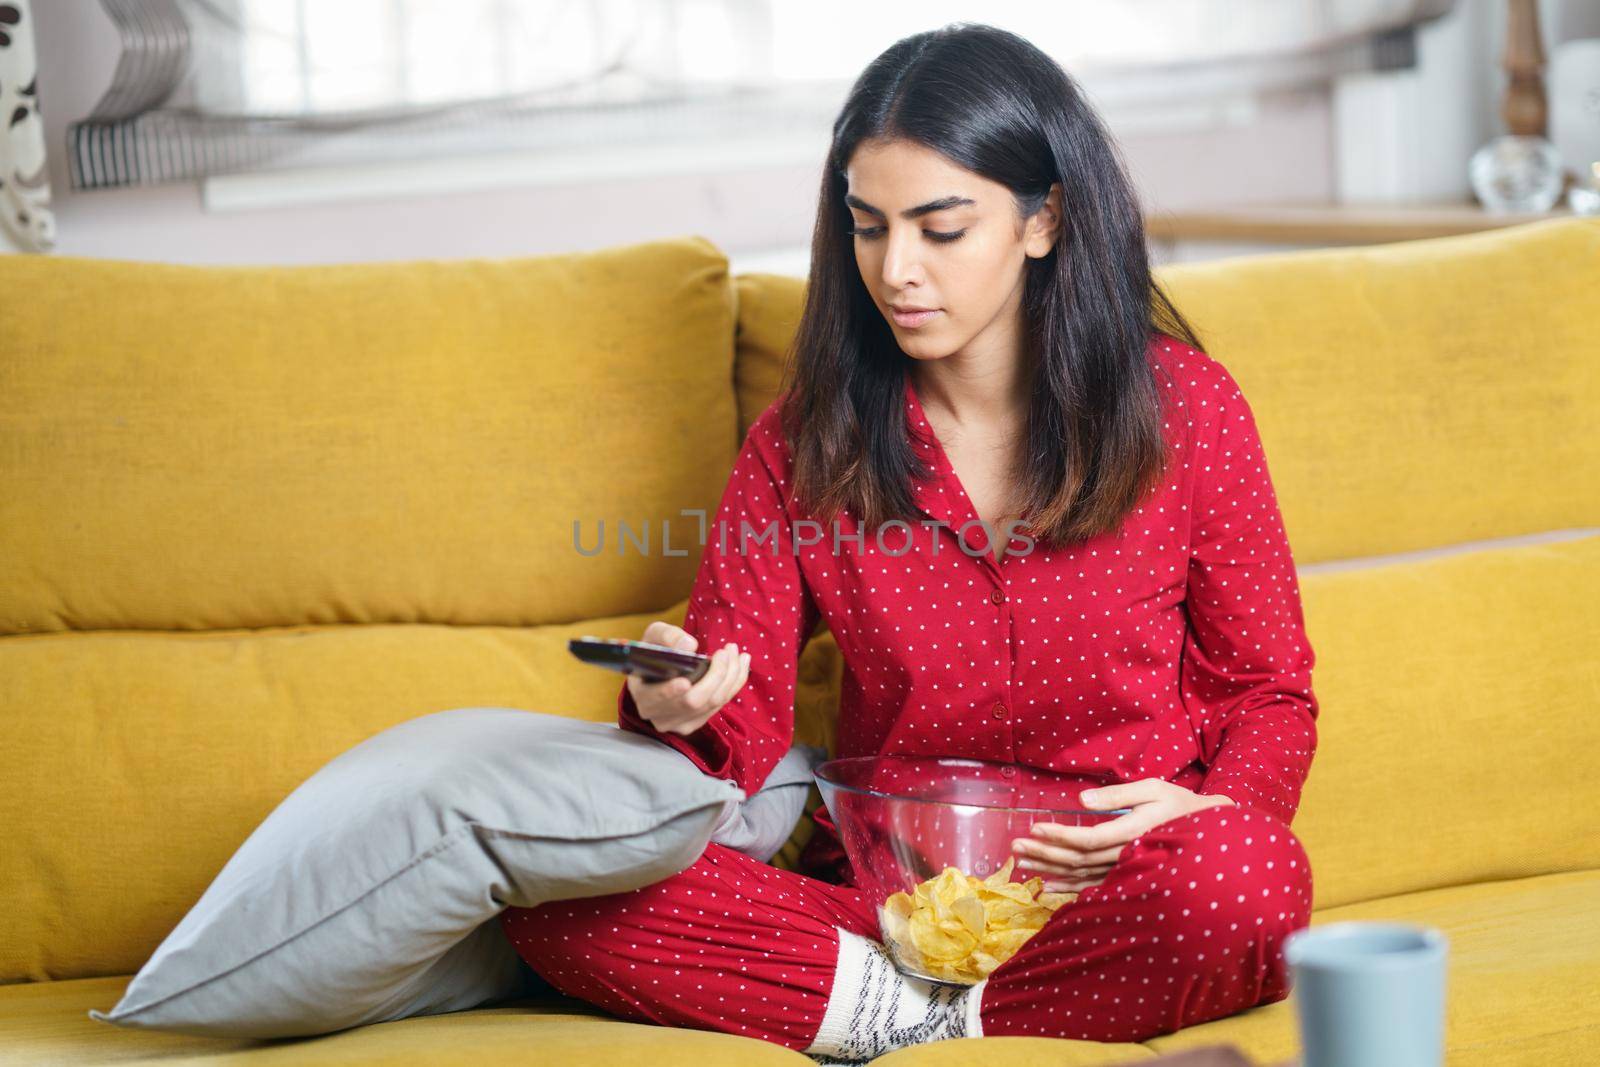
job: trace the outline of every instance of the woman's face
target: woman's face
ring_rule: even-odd
[[[903,141],[861,143],[846,168],[847,201],[853,220],[855,258],[864,284],[892,329],[902,350],[915,358],[935,358],[963,351],[969,354],[1015,352],[1021,327],[1020,312],[1026,258],[1046,256],[1055,239],[1060,210],[1060,183],[1052,187],[1048,204],[1029,220],[1019,220],[1010,189],[959,167],[927,147]],[[901,305],[935,309],[932,314],[900,319],[894,310]]]

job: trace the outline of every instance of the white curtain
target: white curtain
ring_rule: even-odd
[[[787,131],[824,136],[850,83],[873,56],[904,35],[958,21],[986,22],[1021,34],[1063,63],[1103,107],[1133,106],[1322,84],[1343,73],[1410,66],[1416,25],[1449,12],[1455,0],[921,0],[915,6],[824,0],[100,0],[123,35],[124,51],[110,88],[91,115],[69,129],[69,163],[75,188],[170,180],[235,171],[525,150],[554,153],[594,145],[686,144]]]
[[[14,246],[25,251],[47,251],[54,246],[54,220],[50,207],[50,191],[46,165],[44,130],[37,99],[37,65],[32,26],[31,0],[0,0],[0,229]]]

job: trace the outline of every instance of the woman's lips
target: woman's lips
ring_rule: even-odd
[[[940,313],[940,308],[926,311],[906,312],[890,309],[896,325],[909,328],[919,327]]]

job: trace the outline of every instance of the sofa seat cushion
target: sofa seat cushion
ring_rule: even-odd
[[[0,986],[0,1059],[9,1067],[41,1067],[84,1063],[165,1063],[250,1065],[264,1067],[377,1067],[428,1064],[432,1067],[490,1067],[549,1063],[570,1067],[607,1067],[619,1063],[649,1062],[652,1067],[733,1067],[788,1064],[792,1067],[815,1067],[803,1053],[746,1037],[625,1022],[578,1001],[550,993],[463,1012],[410,1018],[313,1037],[260,1040],[200,1037],[165,1032],[110,1028],[87,1017],[89,1008],[120,999],[132,976],[108,977]]]
[[[1451,1067],[1505,1067],[1509,1065],[1590,1063],[1600,1027],[1591,1005],[1600,974],[1600,869],[1435,889],[1314,911],[1312,926],[1348,920],[1394,920],[1439,926],[1450,940],[1447,985],[1447,1057]],[[1261,1067],[1289,1062],[1300,1053],[1293,992],[1290,998],[1130,1046],[1023,1037],[964,1039],[897,1050],[873,1060],[873,1067],[957,1067],[990,1060],[973,1056],[975,1039],[987,1053],[991,1042],[1007,1067],[1038,1067],[1066,1063],[1118,1064],[1211,1045],[1234,1044]],[[1053,1051],[1083,1045],[1100,1050],[1097,1058],[1079,1060]]]
[[[182,1060],[185,1064],[275,1067],[372,1067],[421,1064],[469,1067],[524,1067],[529,1064],[594,1067],[647,1061],[653,1067],[761,1067],[766,1064],[815,1067],[814,1061],[802,1053],[753,1038],[621,1020],[576,999],[548,991],[467,1011],[384,1022],[311,1038],[261,1040],[210,1038],[154,1031],[109,1029],[84,1015],[90,1007],[120,998],[132,976],[0,986],[0,1043],[7,1067],[103,1062],[135,1064]],[[1055,1039],[997,1037],[944,1042],[886,1054],[873,1064],[902,1063],[907,1054],[961,1067],[992,1061],[1014,1067],[1102,1067],[1151,1059],[1158,1055],[1139,1045]]]
[[[180,1057],[195,1064],[247,1052],[262,1064],[553,1063],[582,1067],[648,1058],[654,1067],[682,1063],[695,1065],[786,1063],[812,1067],[808,1056],[749,1038],[624,1022],[573,999],[548,992],[469,1011],[376,1024],[322,1037],[271,1041],[212,1039],[154,1032],[110,1030],[88,1018],[87,1009],[119,999],[131,976],[0,986],[0,1046],[15,1065],[111,1061],[133,1063]],[[1600,1035],[1590,1004],[1600,973],[1600,869],[1437,889],[1317,911],[1311,925],[1356,919],[1405,921],[1439,926],[1449,938],[1447,1040],[1450,1067],[1503,1067],[1510,1064],[1582,1062]],[[1235,1043],[1259,1065],[1280,1064],[1298,1053],[1293,995],[1288,999],[1134,1045],[1023,1037],[961,1039],[897,1050],[875,1060],[875,1067],[954,1067],[993,1059],[1013,1067],[1069,1067],[1141,1062],[1166,1053],[1213,1044]]]
[[[1600,975],[1600,869],[1433,889],[1313,912],[1312,926],[1348,920],[1402,921],[1439,927],[1448,936],[1446,1046],[1450,1067],[1500,1067],[1507,1064],[1590,1063],[1600,1029],[1592,1004]],[[1298,1052],[1293,992],[1289,999],[1150,1040],[1144,1044],[1162,1054],[1214,1043],[1234,1043],[1259,1064],[1280,1064]]]

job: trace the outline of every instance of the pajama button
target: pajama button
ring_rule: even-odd
[[[996,705],[992,710],[993,717],[998,718],[1004,718],[1007,713],[1007,709],[1002,705]]]
[[[1016,776],[1016,771],[1015,767],[1007,765],[1002,768],[1001,772],[1004,777],[1010,778]]]
[[[1003,603],[1005,599],[1005,593],[1001,590],[997,588],[992,590],[990,596],[991,602],[997,605]]]

